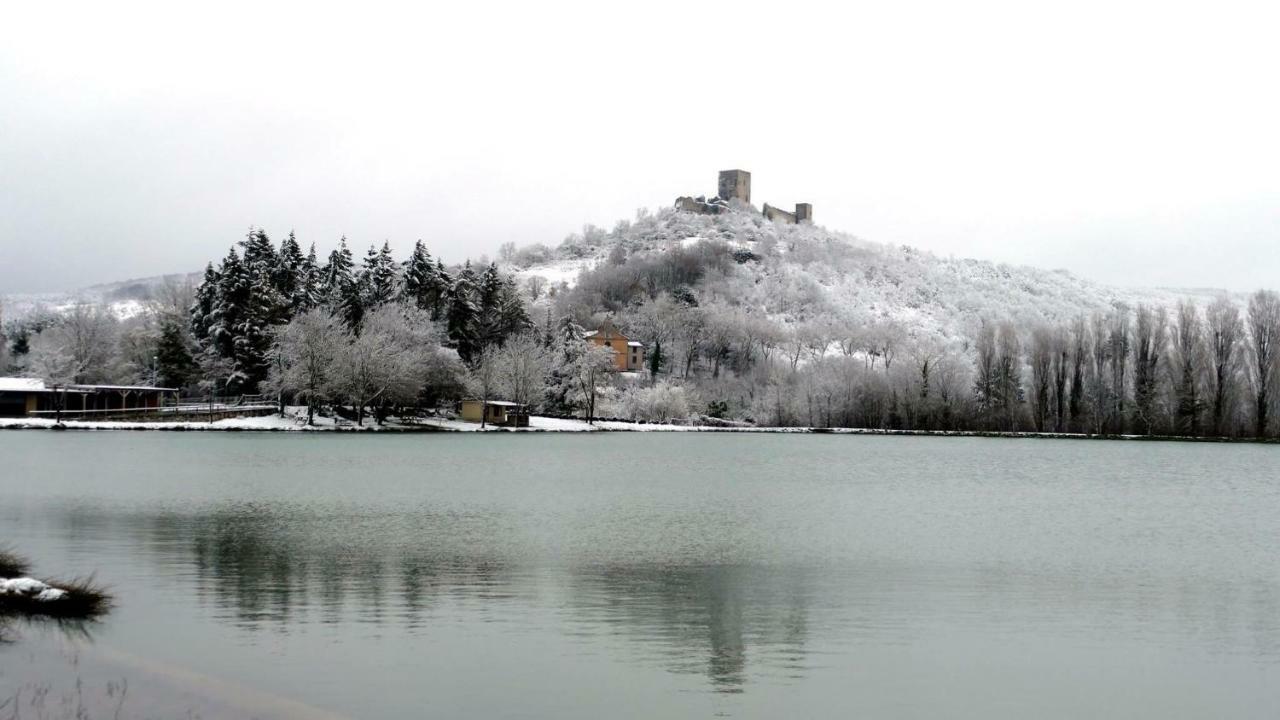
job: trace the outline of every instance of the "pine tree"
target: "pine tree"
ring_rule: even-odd
[[[404,267],[402,285],[402,299],[420,309],[424,310],[428,309],[428,299],[426,293],[426,289],[429,283],[429,277],[434,274],[434,267],[430,255],[422,241],[418,239],[410,256]]]
[[[168,317],[162,324],[156,352],[156,371],[158,383],[163,387],[178,388],[184,387],[196,377],[198,370],[187,337],[179,323]]]
[[[233,392],[256,392],[260,383],[266,378],[269,367],[269,353],[271,348],[274,325],[278,324],[279,309],[284,303],[267,274],[261,274],[255,278],[236,324],[232,357],[234,364],[229,386]]]
[[[260,275],[264,275],[269,278],[277,272],[281,259],[272,246],[269,238],[264,230],[251,227],[244,241],[240,243],[243,249],[243,263],[255,280]]]
[[[480,276],[476,293],[477,323],[477,336],[483,345],[500,344],[503,338],[503,331],[501,313],[502,299],[502,280],[495,264],[491,263]]]
[[[436,320],[443,319],[448,312],[449,298],[449,293],[453,292],[453,280],[448,270],[444,268],[444,261],[436,257],[435,264],[435,270],[434,287],[427,288],[430,305],[431,319]]]
[[[236,336],[246,308],[249,302],[251,283],[248,273],[236,250],[232,247],[217,274],[216,296],[209,316],[208,331],[208,339],[218,355],[225,358],[234,358]]]
[[[291,231],[288,237],[282,242],[279,254],[279,261],[272,275],[273,285],[288,307],[288,314],[290,318],[305,308],[300,296],[300,287],[304,281],[306,259],[303,255],[294,233]]]
[[[571,398],[576,388],[576,365],[587,349],[587,344],[584,338],[586,332],[571,317],[566,315],[559,320],[553,333],[553,355],[552,368],[548,376],[545,392],[546,407],[556,412],[567,413],[574,411],[574,404]]]
[[[544,347],[549,348],[553,347],[556,339],[555,330],[552,320],[552,312],[550,303],[547,303],[542,338]]]
[[[328,262],[322,273],[322,292],[324,303],[332,313],[342,318],[348,328],[354,330],[359,324],[363,316],[363,301],[361,297],[359,285],[354,275],[354,264],[352,255],[343,236],[338,248],[331,252]]]
[[[657,376],[660,372],[663,361],[662,349],[660,340],[656,340],[653,347],[652,351],[649,355],[649,367],[651,378],[656,381]]]
[[[190,312],[190,327],[196,340],[202,342],[208,338],[214,309],[217,299],[220,276],[214,267],[211,261],[206,267],[203,280],[195,291],[195,295]]]
[[[456,279],[449,295],[447,317],[447,332],[451,342],[464,362],[471,364],[481,346],[477,331],[477,308],[474,297],[476,290],[476,277],[468,262]]]
[[[321,277],[314,243],[312,243],[308,253],[304,259],[298,273],[298,280],[293,299],[293,304],[296,315],[311,309],[320,304],[320,289]]]
[[[366,309],[371,309],[392,301],[397,296],[397,279],[398,271],[388,243],[385,243],[380,251],[371,245],[365,259],[360,275],[359,283],[364,296],[364,305]]]
[[[503,279],[500,297],[499,315],[501,331],[501,342],[535,327],[528,315],[524,302],[513,278],[508,277]]]

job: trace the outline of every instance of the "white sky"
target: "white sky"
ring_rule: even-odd
[[[357,251],[388,238],[401,255],[420,237],[449,262],[495,250],[502,241],[556,243],[588,222],[608,227],[642,206],[666,206],[679,194],[714,194],[716,171],[735,166],[753,171],[753,201],[814,203],[817,222],[874,240],[912,244],[938,253],[1063,268],[1113,284],[1250,287],[1280,285],[1280,47],[1275,3],[881,3],[452,3],[407,9],[361,2],[341,6],[244,4],[8,3],[0,20],[0,293],[71,289],[95,282],[198,269],[257,224],[278,239],[292,229],[325,252],[345,233]]]

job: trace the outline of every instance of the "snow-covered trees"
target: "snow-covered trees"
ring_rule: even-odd
[[[522,405],[536,405],[541,399],[545,391],[552,354],[535,332],[525,332],[506,341],[496,352],[492,352],[498,386],[506,399]]]
[[[428,311],[432,320],[439,320],[442,316],[450,288],[450,282],[442,267],[433,262],[430,254],[420,239],[405,265],[402,283],[402,297],[420,309]]]
[[[314,309],[300,314],[276,333],[274,353],[280,360],[272,369],[269,385],[278,393],[291,396],[308,407],[308,424],[314,424],[315,409],[328,397],[334,385],[336,360],[345,347],[351,344],[351,335],[338,318],[324,310]]]
[[[253,229],[217,266],[210,264],[190,303],[189,325],[197,345],[201,366],[218,376],[229,392],[253,392],[263,387],[298,398],[339,398],[350,403],[362,420],[362,407],[417,402],[420,393],[433,400],[447,386],[449,395],[458,393],[456,357],[470,364],[487,348],[496,352],[508,338],[532,327],[515,281],[491,264],[479,279],[468,264],[453,278],[419,241],[402,269],[394,259],[389,243],[370,248],[358,270],[343,237],[322,268],[316,265],[314,244],[305,257],[293,233],[274,251],[264,231]],[[297,353],[307,346],[306,338],[333,335],[332,323],[320,317],[334,317],[347,334],[333,337],[332,366],[323,383],[315,378],[319,361],[312,355],[306,384],[297,380]],[[176,337],[166,338],[167,356],[178,362]],[[404,338],[416,338],[420,346],[414,350]],[[445,351],[439,344],[443,340],[456,351]],[[439,320],[443,336],[433,328]]]
[[[625,393],[621,403],[623,412],[628,419],[646,422],[683,422],[689,417],[691,410],[687,389],[664,379],[650,387],[632,387]]]
[[[464,362],[471,363],[483,346],[478,325],[479,313],[475,300],[477,290],[476,277],[468,262],[457,276],[449,293],[447,312],[447,330],[449,339]]]
[[[1134,413],[1133,430],[1140,434],[1150,434],[1163,415],[1162,409],[1157,407],[1160,400],[1159,385],[1161,380],[1162,364],[1167,345],[1167,316],[1163,309],[1155,310],[1141,304],[1137,311],[1134,332]]]
[[[1209,382],[1211,397],[1211,417],[1210,434],[1220,436],[1228,432],[1228,424],[1232,419],[1231,406],[1236,400],[1239,370],[1238,359],[1239,342],[1243,329],[1237,306],[1227,297],[1221,295],[1209,304],[1206,310],[1206,337],[1209,355]]]
[[[1195,435],[1200,434],[1201,400],[1201,386],[1203,381],[1204,353],[1203,323],[1198,309],[1193,302],[1185,300],[1179,303],[1172,332],[1172,342],[1170,350],[1172,383],[1175,403],[1174,430],[1176,434]]]
[[[358,280],[362,296],[363,308],[370,309],[380,306],[395,299],[399,293],[399,269],[391,254],[389,243],[385,242],[380,251],[371,245],[365,258]]]
[[[184,388],[197,378],[198,370],[189,336],[182,324],[172,317],[165,317],[160,320],[159,336],[156,343],[155,366],[155,380],[161,387]]]
[[[581,412],[588,423],[594,420],[598,395],[601,386],[608,383],[612,368],[612,351],[585,341],[583,328],[566,315],[558,324],[549,351],[550,371],[547,376],[544,406],[555,412]]]
[[[108,309],[96,304],[76,303],[54,323],[42,331],[31,341],[28,370],[33,375],[52,383],[87,383],[100,381],[108,378],[114,358],[119,331],[118,321]]]
[[[421,344],[421,329],[414,326],[417,320],[403,305],[388,304],[373,309],[366,315],[359,334],[338,347],[332,386],[345,397],[355,410],[358,424],[363,424],[365,409],[373,405],[378,408],[400,404],[412,404],[420,388],[420,368],[425,362],[424,354],[432,349]],[[375,411],[376,418],[380,423],[385,414]]]
[[[4,315],[2,302],[0,302],[0,373],[7,373],[10,365],[10,355],[9,344],[5,327],[3,320]]]
[[[1273,391],[1277,370],[1277,364],[1280,359],[1280,295],[1270,290],[1260,290],[1250,296],[1247,315],[1249,335],[1249,368],[1254,397],[1254,436],[1260,438],[1267,436],[1271,406],[1274,402]]]

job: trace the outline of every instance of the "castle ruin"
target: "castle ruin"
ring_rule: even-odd
[[[678,210],[702,214],[720,214],[730,209],[732,201],[736,200],[751,207],[751,172],[738,169],[720,171],[718,181],[718,196],[708,199],[704,196],[695,197],[683,196],[676,198],[675,206]],[[797,203],[793,212],[780,209],[765,203],[762,212],[766,219],[791,224],[812,222],[812,205],[808,203]]]

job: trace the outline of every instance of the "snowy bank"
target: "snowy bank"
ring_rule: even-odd
[[[393,417],[380,426],[371,418],[367,418],[364,425],[357,425],[352,421],[316,416],[312,425],[306,424],[305,408],[291,408],[285,416],[273,415],[221,419],[213,421],[136,422],[101,420],[66,420],[60,424],[49,418],[0,418],[0,429],[127,430],[188,431],[390,431],[410,432],[417,431],[437,431],[441,428],[419,421],[403,421]]]
[[[1017,439],[1134,440],[1217,442],[1255,442],[1276,443],[1280,440],[1146,435],[1099,435],[1039,432],[904,430],[856,428],[696,425],[684,425],[603,420],[590,423],[579,419],[530,416],[529,426],[519,428],[489,425],[483,428],[477,423],[441,417],[418,418],[410,420],[390,418],[380,426],[370,419],[361,427],[349,421],[317,416],[314,425],[306,425],[304,411],[299,415],[294,407],[290,414],[228,419],[212,422],[147,422],[65,421],[60,426],[50,419],[0,418],[0,429],[122,430],[268,432],[471,432],[557,433],[570,432],[651,432],[805,434],[1007,438]]]
[[[6,579],[0,578],[0,608],[8,600],[23,600],[41,603],[53,602],[64,600],[68,594],[66,590],[52,586],[42,581],[27,577],[17,577],[19,578]]]
[[[0,620],[6,615],[24,615],[63,618],[92,618],[109,610],[111,602],[109,595],[90,580],[76,580],[65,582],[41,580],[28,576],[29,564],[26,559],[5,550],[0,550]]]

